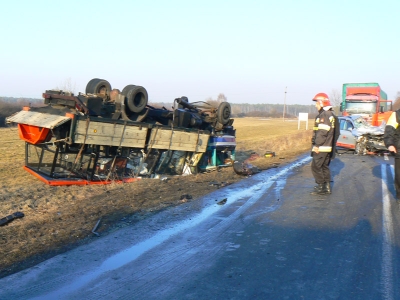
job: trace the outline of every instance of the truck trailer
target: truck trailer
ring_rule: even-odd
[[[205,102],[189,103],[187,96],[174,99],[172,109],[154,107],[148,104],[147,90],[143,86],[127,85],[123,90],[113,89],[107,80],[95,78],[88,82],[85,93],[79,93],[76,97],[73,93],[56,90],[48,90],[43,93],[44,105],[40,107],[26,107],[6,119],[8,123],[17,123],[20,137],[25,143],[25,170],[50,185],[70,185],[105,184],[116,181],[124,182],[137,180],[142,177],[157,177],[162,174],[179,175],[205,171],[222,166],[232,166],[235,158],[236,139],[229,102],[221,102],[217,108]]]
[[[382,124],[382,121],[387,121],[392,111],[392,101],[387,99],[387,95],[381,88],[378,83],[344,83],[342,91],[342,101],[340,106],[340,110],[343,116],[349,116],[354,114],[361,115],[370,124],[374,126],[378,126]]]

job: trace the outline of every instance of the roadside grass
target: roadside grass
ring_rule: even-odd
[[[234,126],[236,129],[237,145],[236,150],[238,154],[237,157],[240,160],[249,156],[253,153],[257,153],[261,157],[251,162],[251,163],[261,169],[269,168],[272,163],[282,162],[285,159],[291,159],[301,153],[305,153],[311,149],[311,143],[312,129],[306,130],[303,122],[298,130],[298,121],[294,119],[284,120],[278,119],[243,118],[239,118],[234,120]],[[275,152],[275,157],[265,159],[264,154],[268,151]],[[309,121],[309,128],[311,128],[312,121]]]
[[[202,196],[215,190],[216,186],[210,186],[211,181],[234,183],[244,178],[234,173],[232,168],[225,168],[218,171],[187,176],[174,176],[165,181],[154,179],[144,179],[134,183],[84,186],[68,186],[54,187],[46,185],[22,169],[24,162],[24,142],[19,139],[17,128],[0,128],[1,139],[0,148],[0,209],[0,219],[17,211],[23,212],[26,216],[0,227],[0,278],[36,264],[50,257],[97,237],[91,232],[100,217],[101,221],[97,233],[106,234],[121,227],[131,225],[150,214],[170,206],[177,205],[187,201],[193,201]],[[293,160],[310,149],[311,130],[297,130],[297,122],[292,120],[245,118],[235,119],[234,125],[237,138],[237,159],[243,161],[256,152],[260,157],[249,162],[261,169],[267,169],[272,166]],[[262,155],[267,151],[276,152],[276,157],[266,158]],[[189,200],[181,197],[189,193],[193,198]]]

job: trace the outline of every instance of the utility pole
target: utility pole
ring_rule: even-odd
[[[283,121],[285,121],[285,115],[286,105],[286,101],[287,87],[285,87],[284,98],[283,114]]]

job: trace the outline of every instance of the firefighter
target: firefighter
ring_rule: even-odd
[[[394,166],[395,174],[394,178],[396,193],[396,199],[400,201],[400,125],[399,127],[400,121],[400,110],[392,112],[387,122],[384,133],[384,142],[386,146],[390,152],[394,153],[395,157],[394,162],[395,160]]]
[[[335,156],[335,143],[340,132],[340,130],[337,117],[333,113],[331,104],[327,94],[323,93],[319,93],[311,100],[316,101],[315,105],[318,111],[313,130],[312,145],[312,149],[311,156],[313,157],[311,167],[312,173],[317,184],[314,188],[314,191],[310,194],[319,195],[331,194],[331,184],[330,186],[331,175],[329,167],[331,159]]]

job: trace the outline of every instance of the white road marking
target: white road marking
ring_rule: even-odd
[[[389,300],[394,299],[393,292],[393,273],[392,254],[393,236],[394,238],[393,229],[393,225],[391,212],[390,197],[388,186],[387,175],[387,164],[381,164],[382,184],[382,202],[383,206],[382,213],[382,225],[383,234],[382,255],[382,259],[381,280],[383,287],[383,292],[384,298]],[[392,174],[393,172],[393,166],[390,167]]]

